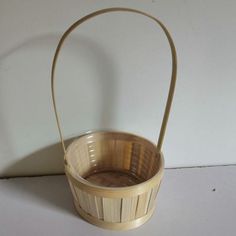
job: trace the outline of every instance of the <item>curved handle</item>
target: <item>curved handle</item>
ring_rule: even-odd
[[[127,8],[109,8],[105,9],[102,9],[85,16],[70,26],[65,32],[62,36],[57,46],[53,60],[51,71],[51,88],[53,105],[60,137],[63,150],[66,155],[65,141],[64,143],[58,112],[57,111],[55,98],[54,87],[54,77],[57,60],[60,51],[64,41],[69,34],[78,26],[87,20],[94,17],[105,13],[112,12],[120,11],[131,12],[143,15],[153,20],[161,27],[165,34],[168,40],[170,46],[172,57],[172,71],[171,80],[169,88],[169,92],[165,109],[157,145],[157,149],[161,152],[161,149],[164,137],[168,119],[173,98],[176,81],[177,67],[177,57],[175,47],[172,39],[170,34],[164,25],[159,20],[152,16],[144,12],[138,10]]]

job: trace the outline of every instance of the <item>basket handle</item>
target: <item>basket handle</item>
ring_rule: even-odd
[[[131,12],[143,15],[153,20],[161,27],[165,34],[168,40],[170,46],[172,57],[172,71],[171,80],[169,88],[169,92],[167,100],[163,118],[161,127],[158,140],[157,147],[158,151],[161,151],[162,146],[166,128],[172,102],[173,98],[176,81],[177,69],[177,59],[176,50],[172,39],[170,34],[166,28],[161,21],[150,15],[144,12],[138,10],[127,8],[109,8],[105,9],[99,10],[85,16],[77,21],[73,24],[65,31],[60,40],[57,46],[53,60],[52,64],[51,73],[51,88],[53,105],[58,129],[64,154],[66,154],[66,149],[59,118],[56,105],[54,89],[54,78],[56,65],[59,53],[64,42],[68,35],[78,26],[87,20],[94,17],[105,13],[121,11],[126,12]]]

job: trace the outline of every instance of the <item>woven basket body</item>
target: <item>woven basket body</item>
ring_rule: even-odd
[[[73,24],[62,36],[57,47],[53,60],[51,76],[51,84],[53,104],[58,128],[64,153],[65,166],[65,170],[74,199],[74,203],[77,210],[82,217],[93,224],[105,228],[119,230],[131,229],[137,227],[147,221],[151,216],[154,210],[157,194],[163,174],[164,165],[164,161],[161,149],[175,88],[177,65],[176,53],[172,38],[166,28],[160,21],[146,13],[137,10],[125,8],[108,8],[90,14],[82,18]],[[133,12],[147,17],[155,21],[161,27],[165,34],[170,45],[172,56],[172,73],[168,96],[158,141],[157,145],[141,137],[135,135],[122,132],[103,132],[105,131],[87,133],[76,139],[66,148],[61,129],[59,117],[56,106],[54,87],[54,77],[57,59],[62,46],[67,36],[79,25],[89,19],[101,14],[117,11]]]
[[[160,183],[162,177],[164,164],[162,154],[157,152],[156,146],[150,142],[140,137],[130,134],[118,132],[96,132],[82,136],[71,143],[67,149],[66,157],[67,165],[66,172],[74,198],[75,205],[80,214],[89,221],[100,226],[112,229],[126,229],[138,226],[146,221],[151,215],[154,209],[156,196]]]

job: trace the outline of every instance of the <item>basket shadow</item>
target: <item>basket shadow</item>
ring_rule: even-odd
[[[5,93],[1,95],[0,103],[2,112],[0,116],[0,123],[5,125],[0,126],[1,133],[4,137],[4,143],[1,143],[7,151],[7,155],[11,157],[8,166],[1,168],[1,174],[4,178],[26,176],[38,176],[48,174],[56,175],[60,174],[62,176],[57,176],[33,178],[25,178],[23,182],[19,179],[9,180],[9,188],[13,188],[16,194],[27,196],[43,205],[54,207],[77,216],[77,214],[74,208],[69,186],[64,175],[63,153],[59,142],[32,152],[26,156],[17,156],[15,148],[18,144],[20,139],[16,134],[20,133],[25,128],[20,121],[23,120],[25,124],[34,124],[31,126],[27,126],[30,134],[34,131],[38,123],[47,118],[49,123],[51,121],[45,116],[31,118],[28,114],[34,114],[35,110],[35,106],[30,103],[22,108],[21,114],[27,114],[20,120],[14,119],[14,126],[16,128],[13,134],[10,129],[12,122],[8,117],[13,116],[10,111],[14,111],[17,105],[14,99],[9,100]],[[101,110],[94,128],[99,127],[108,127],[112,124],[115,99],[114,94],[117,86],[115,86],[115,71],[112,58],[101,46],[92,39],[79,35],[81,36],[72,36],[70,42],[73,48],[81,51],[93,65],[98,68],[97,78],[102,86],[98,90],[100,100]],[[0,55],[0,61],[3,65],[7,65],[5,60],[15,58],[15,56],[25,51],[29,51],[32,59],[26,58],[27,62],[31,60],[39,67],[37,71],[44,70],[47,65],[39,62],[47,59],[52,54],[49,54],[50,49],[54,48],[59,38],[59,34],[48,34],[35,37],[25,41],[6,51]],[[38,88],[34,90],[35,94],[34,99],[34,103],[39,105],[37,109],[41,110],[40,114],[48,114],[47,106],[42,104],[42,98],[41,94],[45,91],[45,86],[40,76],[46,76],[43,74],[38,76],[25,70],[24,75],[30,85],[34,85],[35,81],[39,81]],[[25,89],[21,90],[16,90],[17,98],[22,97],[26,93]],[[13,67],[12,70],[17,74],[19,65],[27,67],[27,63],[21,64],[16,63],[17,68]],[[5,111],[4,108],[8,102],[11,109]],[[19,78],[11,77],[11,81],[20,81]],[[36,140],[40,140],[40,135],[38,138],[34,135]],[[45,132],[45,130],[37,130],[40,132]],[[6,83],[2,79],[0,83]],[[4,78],[7,79],[7,72]],[[34,122],[28,121],[34,119]],[[71,142],[70,138],[67,142]],[[43,90],[38,89],[43,87]]]
[[[49,111],[44,109],[49,104],[42,104],[41,95],[44,90],[34,89],[35,94],[34,103],[39,104],[38,108],[43,115],[37,117],[29,116],[28,114],[34,114],[35,108],[30,102],[22,108],[21,114],[27,114],[19,120],[14,119],[14,123],[15,131],[10,130],[12,120],[7,118],[14,115],[8,111],[14,111],[16,107],[14,98],[9,99],[3,94],[1,95],[0,104],[2,108],[2,112],[0,118],[0,123],[5,124],[0,127],[1,134],[5,137],[4,146],[7,150],[7,154],[11,157],[11,161],[9,161],[9,165],[1,170],[1,176],[6,177],[36,176],[43,175],[62,175],[60,176],[40,177],[36,179],[30,178],[25,178],[23,182],[21,178],[13,180],[9,179],[9,188],[13,188],[20,195],[26,195],[43,206],[50,206],[75,215],[77,214],[73,205],[72,197],[64,174],[63,153],[59,142],[52,145],[42,148],[22,157],[18,156],[15,148],[18,144],[18,140],[23,137],[18,137],[19,130],[25,129],[25,133],[28,133],[38,141],[40,137],[35,136],[35,132],[46,132],[35,127],[43,120],[51,120],[45,115]],[[97,78],[102,86],[98,88],[99,100],[100,98],[101,111],[98,116],[97,122],[92,129],[110,127],[114,118],[114,105],[116,102],[115,94],[117,89],[115,77],[116,77],[116,72],[114,68],[112,57],[98,44],[91,39],[81,36],[72,36],[72,46],[85,52],[89,52],[88,61],[91,60],[92,65],[96,65],[98,69]],[[4,63],[7,58],[12,58],[24,51],[29,51],[35,60],[38,50],[41,56],[34,64],[41,65],[40,61],[49,58],[48,49],[54,47],[58,39],[58,34],[49,34],[33,38],[25,41],[13,48],[0,55],[0,62]],[[33,75],[25,70],[24,76],[29,84],[33,84],[36,81],[44,81]],[[36,124],[28,130],[25,124],[33,119]],[[19,89],[15,91],[20,99],[25,92],[25,89],[21,90]],[[4,108],[10,102],[10,108],[5,113]],[[20,82],[19,78],[11,77],[12,80]],[[39,88],[45,89],[43,84],[39,83]],[[16,73],[20,71],[16,68],[13,68]],[[66,143],[72,142],[70,138]],[[28,137],[24,140],[27,144]],[[39,66],[39,70],[45,68]],[[34,82],[31,78],[35,78]],[[20,122],[24,119],[24,123]]]
[[[13,189],[15,193],[22,197],[22,200],[27,199],[32,199],[36,204],[40,204],[44,208],[51,208],[56,209],[65,213],[80,217],[77,213],[73,204],[73,198],[65,175],[64,174],[63,154],[60,142],[52,145],[42,149],[29,155],[23,159],[15,163],[5,170],[9,175],[8,183],[8,187]],[[28,173],[26,178],[24,173],[23,175],[26,166],[33,165],[38,165],[39,170],[38,173],[40,173],[40,169],[45,170],[41,167],[46,165],[51,166],[52,163],[57,166],[54,173],[52,171],[48,171],[49,175],[45,175],[45,172],[41,174],[41,176],[36,175],[33,173]],[[19,178],[13,178],[11,172],[16,172],[16,169],[20,175],[15,175],[15,177],[21,177]],[[71,142],[72,139],[70,139],[65,142],[67,143]],[[61,169],[60,173],[57,169]]]
[[[1,71],[6,71],[1,75],[0,86],[0,105],[1,109],[0,120],[0,132],[2,137],[0,145],[1,154],[10,159],[0,169],[0,177],[39,175],[63,173],[63,156],[58,144],[53,145],[44,148],[45,143],[55,140],[54,133],[57,138],[57,132],[50,127],[55,127],[55,122],[51,100],[51,93],[49,88],[50,82],[50,74],[46,73],[39,74],[40,71],[49,70],[51,63],[51,51],[57,45],[60,35],[56,34],[47,34],[35,37],[24,41],[0,54]],[[91,79],[92,84],[101,84],[98,87],[94,85],[97,95],[95,102],[97,102],[100,108],[99,114],[93,108],[83,110],[84,106],[84,101],[75,98],[73,92],[71,98],[76,101],[76,106],[80,108],[81,113],[86,114],[78,124],[74,114],[63,118],[73,124],[78,130],[67,130],[69,136],[90,130],[110,128],[113,123],[115,110],[117,86],[116,85],[116,71],[114,65],[113,57],[98,43],[91,38],[80,35],[72,35],[70,41],[71,47],[66,50],[68,55],[80,53],[81,58],[76,58],[78,63],[82,59],[87,58],[87,63],[96,68],[96,74]],[[14,63],[10,70],[7,66],[15,57],[17,58],[26,51],[30,54],[24,58],[25,62],[21,64],[22,59]],[[32,93],[22,85],[27,83],[32,89],[34,96],[31,100]],[[31,66],[37,70],[28,71],[28,63],[34,61]],[[12,93],[6,91],[12,90],[13,85],[17,88],[14,91],[15,96],[8,95]],[[16,76],[23,70],[24,80]],[[20,119],[14,118],[18,113],[22,114]],[[23,137],[18,130],[23,130],[26,135]],[[70,105],[64,106],[69,108],[68,115],[70,111]],[[42,137],[47,136],[47,141]],[[36,150],[35,153],[27,154]],[[59,111],[61,105],[59,100]],[[40,151],[36,149],[43,147]],[[74,79],[81,79],[79,76]],[[47,61],[47,63],[42,63],[42,61]],[[85,96],[90,96],[86,92]],[[37,103],[37,109],[34,107]]]

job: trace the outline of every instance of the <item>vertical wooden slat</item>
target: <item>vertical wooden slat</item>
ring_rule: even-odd
[[[146,152],[144,152],[145,150],[143,146],[140,146],[139,152],[138,165],[137,173],[135,173],[139,176],[140,176],[144,177],[141,175],[141,173],[143,170],[145,164],[147,160],[144,154]]]
[[[81,175],[87,174],[86,173],[90,168],[90,163],[88,154],[88,150],[87,150],[86,146],[79,146],[78,151],[77,157],[78,156],[77,160],[75,164],[76,168],[79,172],[77,172]]]
[[[89,168],[91,172],[92,167],[97,160],[95,159],[97,159],[96,150],[97,143],[92,140],[90,140],[89,142],[88,140],[87,147],[87,154],[86,152],[87,157],[86,159],[88,160],[88,164],[90,168]],[[86,171],[85,173],[87,174]],[[85,157],[84,155],[83,157]]]
[[[103,207],[104,217],[104,221],[113,222],[120,222],[121,216],[121,199],[117,198],[111,199],[113,198],[103,198]]]
[[[132,147],[131,160],[131,166],[130,168],[131,172],[135,173],[137,175],[139,163],[140,151],[141,145],[138,143],[132,143]]]
[[[136,210],[138,197],[136,196],[137,197],[127,198],[123,198],[122,203],[122,209],[121,222],[125,222],[135,219]]]
[[[98,212],[96,204],[96,200],[94,195],[88,194],[89,208],[89,214],[91,214],[93,216],[98,218]]]
[[[108,168],[109,170],[112,166],[112,163],[114,152],[115,141],[113,140],[104,140],[103,142],[102,140],[101,146],[102,162],[103,168]]]
[[[155,205],[156,201],[156,198],[159,188],[160,185],[159,184],[152,189],[152,193],[149,204],[148,209],[148,211],[152,209]]]
[[[79,202],[80,204],[82,209],[88,213],[90,213],[90,206],[89,202],[88,193],[80,190],[78,188],[79,196]]]
[[[103,208],[103,201],[102,197],[95,196],[95,201],[98,217],[100,219],[104,219]]]
[[[154,158],[155,158],[153,154],[150,156],[149,157],[150,161],[148,163],[148,170],[149,170],[146,175],[146,179],[149,179],[153,174],[153,172],[151,170],[154,164],[154,160],[155,162]]]
[[[124,148],[123,151],[122,155],[123,157],[123,164],[122,169],[127,170],[127,171],[130,170],[131,160],[131,159],[132,143],[130,142],[124,142],[123,140],[122,144]]]
[[[119,140],[116,140],[115,143],[115,152],[112,159],[112,167],[115,169],[122,169],[123,165],[124,155],[123,157],[124,147],[124,142]]]
[[[75,200],[78,201],[77,195],[75,191],[75,188],[71,182],[72,181],[68,181],[69,183],[72,194]]]
[[[146,214],[148,209],[149,199],[150,201],[151,190],[149,190],[149,191],[140,195],[139,196],[137,208],[136,213],[136,218],[138,218]]]
[[[84,210],[87,211],[86,203],[85,203],[83,195],[81,190],[76,187],[75,186],[75,191],[77,195],[77,199],[78,197],[80,207]]]
[[[102,143],[102,141],[97,141],[94,154],[95,154],[95,158],[96,157],[94,162],[92,163],[91,164],[91,169],[94,170],[101,168],[102,168],[103,164],[103,159],[101,147]]]

